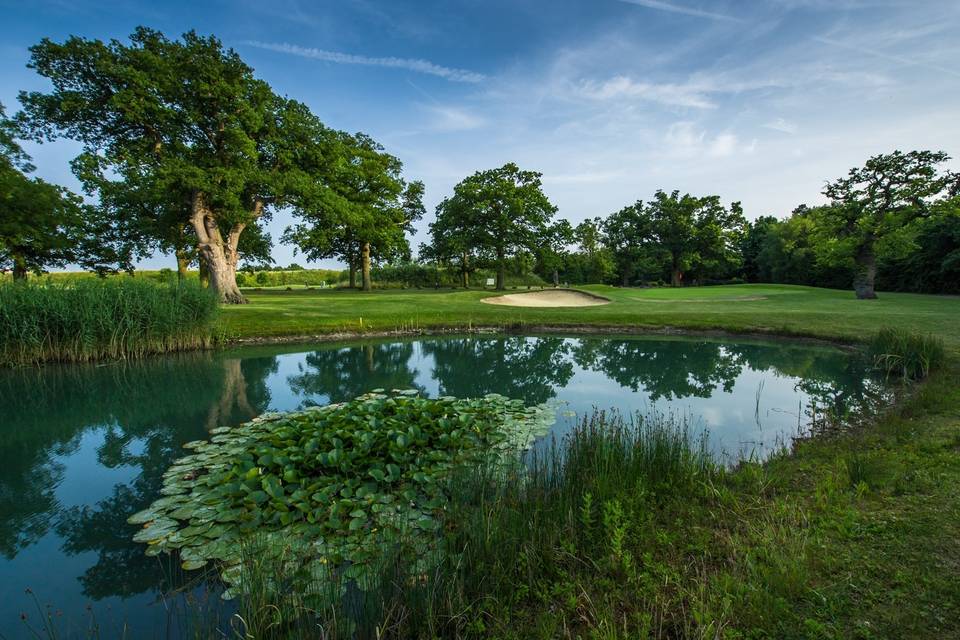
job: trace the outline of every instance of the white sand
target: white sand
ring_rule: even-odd
[[[583,307],[609,304],[610,300],[575,290],[549,289],[548,290],[536,291],[498,296],[482,299],[481,302],[489,304],[510,306],[529,307]]]

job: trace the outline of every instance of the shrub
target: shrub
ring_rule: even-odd
[[[32,281],[0,284],[0,365],[32,364],[47,361],[79,361],[142,356],[148,354],[207,347],[211,344],[218,306],[215,294],[194,282],[159,284],[146,279],[132,278],[83,279],[61,284],[50,281],[43,283]]]
[[[931,334],[916,334],[904,329],[885,328],[880,330],[871,343],[870,348],[875,367],[882,371],[889,377],[894,376],[909,380],[917,380],[922,379],[941,366],[945,358],[945,347],[942,339]]]

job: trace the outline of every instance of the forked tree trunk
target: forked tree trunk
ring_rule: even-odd
[[[221,302],[229,304],[242,304],[247,302],[236,283],[236,270],[239,260],[238,246],[240,235],[246,227],[246,223],[236,223],[229,231],[226,238],[223,238],[213,211],[209,209],[202,195],[198,194],[193,198],[191,217],[191,222],[197,237],[200,257],[208,269],[211,288],[216,291]],[[252,212],[254,219],[263,212],[263,202],[257,201]]]
[[[370,242],[363,242],[361,250],[361,264],[362,286],[363,291],[368,292],[372,290],[370,267]]]
[[[504,249],[498,247],[497,252],[498,267],[497,269],[496,290],[504,290],[505,286],[506,266]]]
[[[875,280],[877,268],[876,263],[876,258],[872,238],[867,238],[860,246],[855,257],[856,261],[856,272],[854,278],[854,288],[857,299],[876,299],[875,286]]]

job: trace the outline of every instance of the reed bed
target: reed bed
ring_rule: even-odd
[[[920,380],[942,366],[946,358],[946,348],[942,338],[929,334],[918,334],[905,329],[885,328],[879,331],[870,344],[870,349],[876,367],[888,377],[897,377],[907,380]]]
[[[139,358],[145,355],[209,347],[213,341],[218,305],[215,295],[196,283],[162,284],[142,279],[112,278],[67,282],[12,282],[0,284],[0,366],[28,365],[56,361],[89,361],[105,359]]]

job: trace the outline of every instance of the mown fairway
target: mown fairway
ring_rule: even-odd
[[[482,298],[499,294],[489,291],[380,290],[369,293],[341,290],[246,291],[250,305],[224,307],[223,323],[227,338],[293,335],[310,335],[347,331],[382,331],[444,327],[590,324],[603,327],[717,329],[738,332],[769,332],[778,334],[815,336],[854,341],[865,339],[885,325],[941,335],[952,351],[960,351],[960,297],[894,293],[882,293],[877,301],[856,300],[852,292],[786,285],[743,285],[689,288],[626,289],[595,285],[580,288],[612,299],[612,304],[597,307],[540,309],[489,305],[479,302]]]

